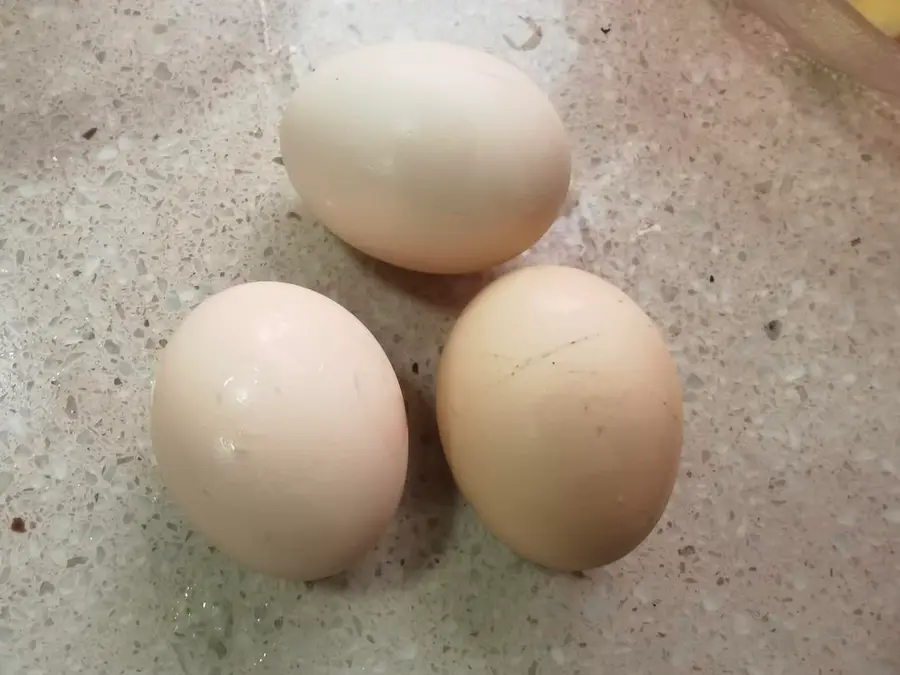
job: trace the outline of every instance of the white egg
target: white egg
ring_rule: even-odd
[[[407,464],[407,430],[404,403],[396,375],[377,340],[353,315],[332,300],[305,288],[281,283],[254,283],[234,287],[204,301],[187,318],[169,342],[158,363],[153,397],[151,430],[154,450],[170,496],[183,510],[191,523],[219,548],[247,566],[272,575],[294,579],[317,579],[346,569],[374,545],[391,520],[402,494]]]
[[[518,255],[537,241],[555,220],[568,192],[571,163],[570,149],[563,124],[546,95],[519,69],[486,53],[443,43],[395,42],[361,49],[330,60],[301,81],[286,110],[281,127],[281,150],[289,178],[306,206],[338,237],[365,253],[389,263],[419,271],[438,273],[464,273],[488,268]]]

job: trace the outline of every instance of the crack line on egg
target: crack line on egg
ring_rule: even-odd
[[[596,339],[602,335],[604,331],[598,331],[591,334],[564,343],[544,352],[524,360],[519,363],[505,376],[498,381],[499,384],[515,376],[523,370],[554,356],[567,349],[590,340]]]

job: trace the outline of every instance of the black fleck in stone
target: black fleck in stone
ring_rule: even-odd
[[[95,135],[98,131],[98,127],[92,127],[86,131],[82,134],[82,138],[86,140],[91,140]]]
[[[418,374],[419,372],[419,365],[417,362],[413,362],[412,366],[412,370],[413,374]]]
[[[144,327],[149,327],[150,325],[150,321],[147,319],[146,318],[143,322]]]
[[[167,339],[163,338],[162,337],[159,341],[160,348],[161,347],[166,347],[168,343]]]
[[[710,283],[714,283],[715,282],[715,278],[714,275],[710,275],[709,277],[709,281]]]
[[[851,246],[855,247],[861,244],[861,240],[862,241],[860,237],[857,237],[852,240],[851,241]]]
[[[678,554],[681,556],[690,556],[696,554],[696,548],[692,545],[688,545],[678,549]]]
[[[871,154],[867,153],[863,153],[859,156],[863,162],[871,162],[873,158]]]
[[[20,517],[14,517],[11,522],[10,528],[13,532],[20,533],[26,533],[26,525],[24,519]]]
[[[279,165],[284,165],[284,162],[282,157],[279,156],[272,159],[273,162]]]
[[[765,324],[764,330],[769,339],[773,341],[777,340],[781,336],[783,325],[781,321],[777,319],[774,319]]]
[[[610,33],[612,29],[612,25],[605,27],[601,27],[600,29],[603,34],[606,35]]]
[[[114,384],[118,386],[123,384],[121,378],[117,377],[115,378],[114,379]]]

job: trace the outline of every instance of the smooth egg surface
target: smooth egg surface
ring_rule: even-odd
[[[283,161],[292,184],[307,207],[338,237],[366,254],[398,266],[430,273],[462,273],[485,269],[518,255],[538,240],[555,220],[568,193],[571,159],[566,130],[547,96],[519,69],[486,53],[450,44],[423,42],[396,42],[363,48],[328,60],[301,81],[284,114],[280,132]]]
[[[678,376],[665,342],[649,317],[620,290],[588,272],[567,267],[541,266],[517,270],[493,282],[469,304],[454,327],[442,355],[437,378],[437,414],[441,440],[455,480],[489,530],[523,557],[552,568],[581,571],[610,563],[629,553],[648,536],[664,511],[674,485],[682,446],[682,403]]]
[[[375,338],[352,314],[330,299],[302,287],[275,282],[237,285],[202,302],[185,320],[164,349],[157,367],[151,418],[153,448],[170,495],[196,529],[227,554],[253,569],[279,577],[308,580],[329,576],[353,564],[375,544],[393,516],[403,490],[407,464],[407,426],[401,390],[391,364]]]

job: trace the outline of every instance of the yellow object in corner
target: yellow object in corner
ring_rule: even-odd
[[[892,37],[900,37],[900,0],[851,0],[851,4],[878,29]]]

